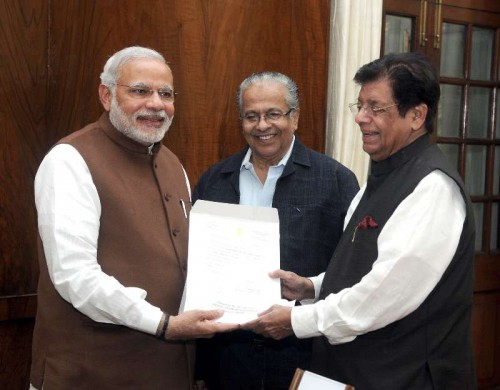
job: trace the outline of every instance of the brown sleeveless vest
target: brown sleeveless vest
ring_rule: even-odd
[[[59,142],[73,145],[83,157],[88,166],[99,195],[102,208],[99,233],[97,259],[104,272],[115,278],[126,287],[138,287],[147,291],[147,301],[171,314],[177,314],[182,294],[187,268],[188,221],[181,206],[183,200],[189,213],[189,195],[180,161],[170,150],[159,144],[150,150],[121,134],[111,124],[106,113],[98,121],[66,137]],[[121,326],[96,322],[81,313],[58,295],[49,278],[42,245],[39,239],[40,273],[38,295],[38,309],[33,341],[33,358],[30,382],[39,389],[74,389],[191,389],[194,348],[193,342],[165,342],[150,335]]]

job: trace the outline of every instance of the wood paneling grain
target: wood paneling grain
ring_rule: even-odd
[[[29,388],[29,375],[31,356],[31,351],[32,335],[34,324],[33,318],[13,321],[4,321],[0,322],[0,389],[11,390],[25,390]]]
[[[500,293],[475,292],[474,297],[474,302],[472,322],[472,334],[474,349],[478,382],[478,389],[497,389],[500,382],[500,376],[498,368],[500,364],[500,318],[497,313],[500,313]]]
[[[184,164],[193,185],[204,170],[213,163],[236,152],[245,145],[240,131],[235,96],[237,87],[245,77],[256,71],[275,70],[288,74],[298,83],[302,101],[298,134],[305,143],[316,150],[323,151],[326,99],[328,34],[329,28],[329,0],[287,2],[264,0],[249,1],[245,0],[133,1],[101,1],[69,2],[65,0],[54,0],[51,21],[51,80],[49,94],[51,106],[64,109],[49,113],[49,127],[55,131],[54,140],[81,127],[98,116],[101,110],[97,98],[98,77],[105,61],[112,53],[123,47],[136,44],[151,47],[163,53],[173,69],[175,88],[179,93],[176,103],[176,116],[165,142],[180,158]],[[75,18],[67,16],[79,14]]]
[[[36,247],[36,227],[33,194],[33,180],[36,169],[43,154],[44,135],[45,129],[47,69],[47,9],[45,0],[32,0],[23,2],[11,1],[0,2],[0,92],[0,174],[0,296],[31,293],[35,292],[37,272]]]
[[[39,164],[46,153],[58,139],[97,119],[102,111],[98,98],[99,75],[106,60],[112,53],[126,46],[139,45],[151,47],[163,53],[172,67],[178,96],[174,123],[164,142],[181,158],[193,185],[204,170],[217,161],[234,153],[244,146],[235,99],[237,87],[244,78],[256,71],[275,70],[288,74],[297,82],[301,95],[301,113],[298,134],[306,145],[320,151],[324,151],[324,140],[330,0],[126,0],[21,0],[0,2],[0,152],[0,388],[27,389],[33,320],[24,318],[34,316],[37,272],[36,238],[37,234],[33,192],[33,180]]]
[[[19,295],[3,297],[0,297],[0,321],[14,320],[27,318],[31,318],[35,317],[36,313],[37,303],[37,294],[29,294],[27,295]]]
[[[241,134],[235,97],[237,88],[243,79],[255,71],[274,70],[285,73],[295,79],[301,92],[301,114],[298,134],[306,144],[320,151],[324,149],[324,134],[326,98],[328,29],[329,23],[329,3],[325,1],[299,2],[262,1],[235,1],[229,8],[226,1],[198,2],[199,6],[178,5],[178,13],[185,22],[179,29],[180,51],[179,63],[173,63],[174,75],[178,74],[176,83],[181,93],[177,109],[176,126],[167,137],[167,145],[183,145],[178,150],[194,184],[203,170],[215,162],[236,152],[245,144]]]
[[[475,258],[474,292],[496,291],[500,290],[500,269],[499,264],[500,260],[499,256],[488,256],[481,253],[477,253]]]

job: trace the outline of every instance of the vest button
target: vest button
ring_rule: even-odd
[[[171,195],[166,193],[164,194],[164,198],[167,202],[168,201],[171,199]]]
[[[254,339],[253,342],[254,349],[257,351],[261,351],[264,350],[265,344],[265,340],[258,339]]]
[[[186,271],[187,271],[187,264],[185,261],[182,266],[183,270]]]
[[[178,229],[173,229],[172,234],[176,237],[180,234],[180,230]]]

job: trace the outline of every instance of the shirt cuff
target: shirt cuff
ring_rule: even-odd
[[[300,300],[301,305],[308,305],[312,304],[317,301],[320,291],[324,275],[324,273],[314,277],[309,277],[308,279],[312,280],[314,291],[315,297],[306,299]]]
[[[315,297],[314,299],[317,300],[319,296],[321,287],[325,273],[324,272],[314,277],[309,277],[309,278],[312,282],[314,287]]]
[[[291,322],[294,333],[298,338],[307,338],[311,337],[320,336],[321,334],[318,330],[316,319],[316,307],[317,303],[316,304],[300,306],[293,306],[291,314]]]
[[[147,305],[150,306],[143,309],[141,318],[138,324],[138,330],[152,335],[156,335],[157,330],[163,314],[162,310],[152,305]]]

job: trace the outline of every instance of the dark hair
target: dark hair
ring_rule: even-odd
[[[436,71],[429,59],[420,53],[416,53],[388,54],[361,67],[357,72],[354,78],[355,82],[362,86],[365,84],[383,79],[387,79],[391,84],[394,101],[398,104],[398,112],[402,117],[412,108],[424,102],[428,107],[428,111],[425,123],[426,130],[431,134],[434,127],[434,121],[440,96],[440,87]]]

